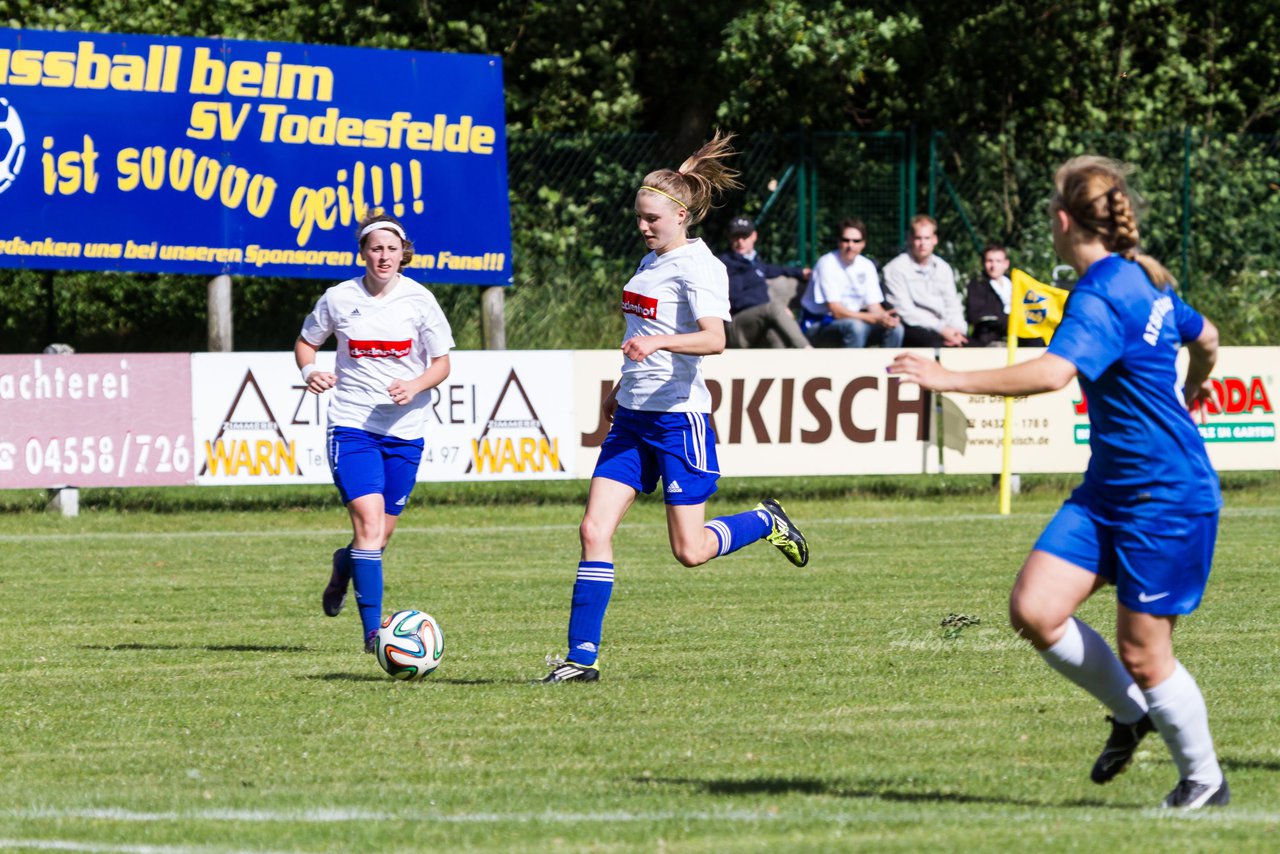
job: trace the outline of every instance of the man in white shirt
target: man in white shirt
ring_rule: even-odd
[[[953,271],[948,263],[933,254],[938,239],[936,221],[924,214],[912,218],[909,248],[884,267],[885,294],[897,311],[905,328],[903,347],[959,347],[967,343],[965,318]]]
[[[814,346],[861,348],[875,343],[885,347],[901,347],[903,331],[896,313],[883,307],[884,298],[875,265],[862,254],[866,241],[866,225],[859,219],[847,219],[838,224],[839,243],[837,248],[821,257],[814,267],[809,284],[802,298],[802,329]]]

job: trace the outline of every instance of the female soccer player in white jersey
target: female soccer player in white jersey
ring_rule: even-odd
[[[431,395],[424,393],[442,383],[450,373],[449,352],[454,345],[450,326],[435,298],[424,286],[400,274],[413,257],[403,226],[390,215],[376,214],[363,219],[357,234],[366,273],[329,288],[306,319],[295,345],[295,357],[309,391],[318,394],[334,389],[328,410],[327,451],[333,478],[353,523],[352,543],[334,552],[330,580],[321,598],[325,614],[335,616],[342,610],[349,581],[354,585],[366,652],[372,652],[382,608],[382,555],[414,486],[424,444],[423,435]],[[332,334],[337,336],[336,374],[318,370],[315,364],[317,350]]]
[[[1111,711],[1112,732],[1090,775],[1094,783],[1107,783],[1125,768],[1145,734],[1158,730],[1171,752],[1181,778],[1162,805],[1188,809],[1227,804],[1230,795],[1211,740],[1205,702],[1194,679],[1173,655],[1172,634],[1177,617],[1198,608],[1210,571],[1221,499],[1218,480],[1189,411],[1209,394],[1208,376],[1217,359],[1218,335],[1213,325],[1179,299],[1168,271],[1155,259],[1137,252],[1139,237],[1134,201],[1126,185],[1127,166],[1101,157],[1077,157],[1057,171],[1051,213],[1055,252],[1081,275],[1047,351],[1035,360],[997,370],[954,372],[918,355],[902,354],[889,370],[933,390],[1017,396],[1059,389],[1076,376],[1088,401],[1091,458],[1083,481],[1045,529],[1021,569],[1011,594],[1010,619],[1050,666],[1094,696]],[[1101,635],[1072,614],[1091,595],[1107,583],[1116,586],[1118,659]],[[1180,345],[1187,344],[1191,361],[1180,388],[1175,365]]]
[[[734,172],[722,161],[733,153],[728,136],[717,135],[676,169],[650,172],[635,195],[637,227],[649,251],[622,292],[621,308],[625,321],[622,376],[604,406],[613,425],[601,448],[580,529],[581,551],[569,620],[567,661],[556,661],[544,682],[595,681],[600,676],[597,663],[603,620],[614,582],[613,534],[639,492],[652,492],[661,477],[666,505],[669,539],[674,555],[684,566],[697,566],[760,539],[768,539],[799,567],[808,563],[808,544],[777,502],[769,498],[750,511],[705,521],[705,502],[715,490],[718,473],[714,435],[709,422],[711,399],[701,371],[702,356],[721,353],[726,345],[724,323],[730,319],[727,270],[700,238],[688,238],[688,228],[703,219],[716,193],[736,185]]]

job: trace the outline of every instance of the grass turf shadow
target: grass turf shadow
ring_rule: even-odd
[[[123,643],[107,645],[82,645],[82,649],[105,651],[174,651],[196,649],[202,649],[209,652],[242,652],[265,653],[278,652],[301,653],[311,653],[317,651],[311,647],[288,645],[229,644],[219,645],[190,645],[168,644]]]
[[[792,777],[771,777],[736,779],[711,779],[635,777],[632,782],[645,784],[689,788],[711,795],[727,796],[803,794],[852,799],[873,799],[896,802],[946,804],[989,804],[1037,808],[1076,807],[1130,810],[1146,805],[1111,803],[1093,799],[1076,799],[1056,802],[1006,796],[993,796],[931,790],[906,790],[893,780],[865,780],[847,784],[816,778]]]

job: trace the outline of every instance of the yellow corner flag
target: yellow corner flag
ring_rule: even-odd
[[[1011,271],[1012,292],[1007,335],[1008,365],[1014,364],[1018,338],[1039,338],[1048,344],[1061,321],[1069,291],[1040,282],[1021,270],[1015,269]],[[1004,410],[999,510],[1003,516],[1011,513],[1011,458],[1013,411],[1013,397],[1005,396]]]
[[[1012,288],[1011,307],[1008,333],[1011,345],[1016,338],[1040,338],[1048,345],[1056,328],[1061,321],[1068,291],[1042,283],[1021,270],[1015,268],[1011,274]]]

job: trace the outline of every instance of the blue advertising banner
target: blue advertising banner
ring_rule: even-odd
[[[400,218],[415,248],[409,276],[423,282],[499,285],[511,283],[511,245],[501,61],[499,57],[212,39],[0,29],[0,267],[279,276],[342,279],[361,273],[355,230],[361,216],[377,207]]]

